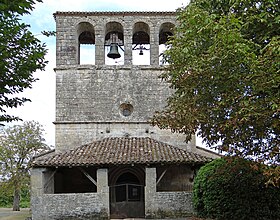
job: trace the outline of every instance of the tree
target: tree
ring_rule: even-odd
[[[26,98],[17,96],[17,94],[23,91],[24,89],[32,87],[32,83],[37,80],[32,74],[37,70],[43,70],[47,62],[46,62],[44,57],[47,51],[44,44],[43,44],[28,30],[29,25],[22,23],[20,19],[21,15],[29,13],[33,9],[33,5],[37,2],[43,2],[40,0],[2,0],[0,4],[0,80],[0,122],[8,122],[19,119],[18,117],[12,116],[6,113],[6,108],[15,108],[24,104],[25,102],[30,100]]]
[[[15,125],[11,127],[8,127],[2,130],[0,140],[0,168],[1,166],[0,177],[3,182],[9,182],[12,187],[14,192],[13,207],[14,212],[19,210],[20,194],[21,189],[25,183],[29,181],[29,177],[31,161],[33,157],[37,154],[50,148],[44,143],[43,133],[44,131],[41,125],[37,122],[32,121],[28,121],[20,125]]]
[[[279,0],[191,0],[189,5],[178,10],[178,24],[175,30],[175,34],[169,41],[170,45],[164,56],[165,62],[169,63],[167,70],[162,77],[168,81],[174,90],[174,94],[169,98],[167,107],[162,111],[155,114],[152,123],[162,128],[169,128],[176,132],[185,133],[188,141],[198,130],[198,134],[209,147],[213,146],[228,153],[274,164],[280,164],[279,150],[280,142],[280,74],[279,70],[280,64],[280,19],[279,15],[280,5]]]

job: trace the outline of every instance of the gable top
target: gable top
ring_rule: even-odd
[[[135,15],[146,16],[156,16],[161,15],[161,16],[165,15],[169,15],[173,16],[177,14],[176,13],[175,11],[94,11],[90,12],[72,11],[67,11],[69,12],[63,11],[57,11],[57,12],[53,14],[56,19],[56,16],[131,16]]]
[[[72,166],[91,166],[114,165],[137,164],[203,164],[212,160],[213,159],[176,147],[172,146],[162,142],[146,137],[134,137],[130,138],[118,137],[113,138],[106,138],[99,141],[96,141],[90,144],[84,145],[75,149],[60,153],[57,153],[48,157],[38,157],[33,162],[33,167],[49,167]]]

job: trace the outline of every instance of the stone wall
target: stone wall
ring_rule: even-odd
[[[180,217],[180,218],[189,216],[193,213],[192,198],[192,192],[156,192],[156,168],[146,168],[146,176],[145,199],[145,214],[146,218],[175,218]]]
[[[50,176],[47,169],[43,168],[33,168],[31,172],[31,202],[32,220],[70,220],[103,219],[109,219],[109,196],[108,177],[108,173],[107,169],[97,169],[97,193],[79,193],[57,194],[47,194],[44,190],[47,181]]]
[[[192,192],[156,192],[154,195],[153,199],[153,203],[151,207],[147,210],[146,211],[146,218],[158,218],[156,219],[165,218],[179,218],[191,216],[193,214],[192,197]]]
[[[81,193],[79,194],[44,194],[40,196],[36,197],[32,197],[31,203],[32,205],[31,209],[32,213],[32,220],[70,220],[99,219],[108,219],[108,215],[107,211],[102,202],[102,198],[100,194],[96,193]]]
[[[129,122],[145,122],[153,115],[155,111],[161,110],[166,104],[166,99],[171,95],[171,91],[168,87],[168,84],[164,83],[159,77],[163,70],[162,68],[155,68],[145,67],[137,68],[133,66],[128,67],[122,66],[107,66],[103,68],[98,68],[95,66],[84,68],[79,67],[73,68],[56,69],[56,122],[67,121],[67,122],[74,121],[116,122],[120,121]],[[131,104],[133,107],[129,116],[124,116],[122,113],[121,103]]]
[[[107,66],[103,68],[99,68],[95,66],[77,66],[69,68],[62,68],[56,69],[56,77],[57,75],[56,88],[57,92],[56,99],[56,151],[71,149],[106,137],[121,137],[125,136],[148,137],[190,150],[195,146],[195,138],[186,145],[184,135],[174,134],[169,131],[160,129],[151,126],[148,122],[155,112],[161,110],[166,104],[167,98],[171,95],[171,91],[166,83],[162,82],[159,76],[163,71],[162,67],[153,67],[117,66]],[[131,115],[123,115],[123,105],[131,105],[132,109],[128,109]]]

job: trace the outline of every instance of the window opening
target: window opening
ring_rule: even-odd
[[[132,43],[132,61],[133,65],[149,65],[150,63],[150,35],[149,37],[150,32],[149,27],[146,23],[142,22],[137,22],[134,26],[133,36]]]
[[[163,59],[163,53],[167,50],[170,45],[168,45],[168,41],[170,37],[174,35],[174,29],[175,25],[171,23],[167,22],[167,23],[162,24],[160,29],[159,36],[159,64],[161,65],[165,65],[169,63],[165,63]]]
[[[124,63],[124,43],[123,28],[121,24],[117,22],[110,22],[106,24],[106,28],[105,43],[104,45],[105,49],[105,64],[108,65],[123,65]]]
[[[95,64],[95,37],[94,28],[90,23],[86,22],[83,22],[78,25],[77,33],[78,31],[78,42],[79,46],[78,53],[78,63],[81,64]]]
[[[133,106],[131,104],[123,103],[120,105],[120,111],[123,116],[127,117],[131,115],[133,111]]]

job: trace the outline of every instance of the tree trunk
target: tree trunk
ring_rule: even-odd
[[[13,206],[13,211],[20,211],[20,189],[15,188],[14,191]]]

